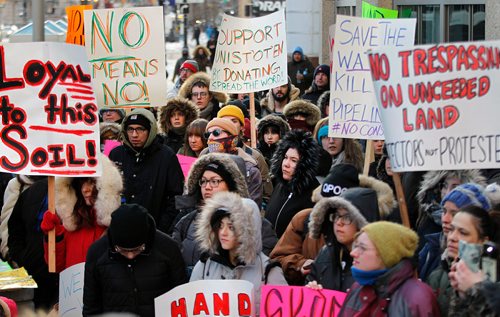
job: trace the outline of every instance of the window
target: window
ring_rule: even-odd
[[[485,5],[450,5],[446,6],[447,16],[447,41],[452,42],[485,40]]]
[[[337,0],[336,3],[337,14],[341,15],[352,16],[356,16],[356,0]]]
[[[441,41],[440,32],[439,33],[440,17],[440,5],[412,5],[404,6],[399,6],[399,16],[404,16],[417,19],[417,24],[416,28],[415,41],[416,44],[426,44],[437,43]]]

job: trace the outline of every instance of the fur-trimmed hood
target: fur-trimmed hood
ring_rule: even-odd
[[[200,191],[200,187],[198,183],[201,178],[206,166],[211,163],[216,163],[224,166],[231,175],[236,184],[237,189],[236,192],[242,197],[250,197],[244,175],[241,172],[237,165],[233,160],[230,155],[219,153],[209,153],[198,158],[190,169],[188,177],[185,183],[184,195],[195,195],[193,196],[201,195]],[[200,198],[201,196],[196,197]]]
[[[201,49],[203,50],[206,57],[210,57],[211,53],[209,49],[205,46],[201,45],[197,45],[193,50],[192,52],[192,56],[195,57],[199,55],[197,53],[199,49]]]
[[[260,100],[260,102],[261,108],[265,108],[269,113],[273,113],[275,109],[274,104],[274,97],[272,93],[272,89],[270,90],[269,90],[265,97]],[[291,102],[299,99],[300,95],[300,89],[296,87],[290,82],[288,83],[289,87],[289,102]]]
[[[102,166],[102,177],[96,177],[96,188],[98,192],[94,207],[96,211],[96,219],[98,224],[104,226],[108,227],[111,220],[111,214],[121,205],[121,193],[123,189],[123,183],[121,174],[115,165],[110,161],[108,157],[104,155],[100,155],[99,159]],[[71,184],[74,178],[68,177],[55,177],[55,204],[56,212],[61,219],[64,227],[68,231],[75,231],[77,228],[75,216],[73,212],[77,199],[76,193]]]
[[[425,174],[420,184],[419,190],[417,194],[417,199],[420,206],[431,203],[433,202],[426,201],[428,192],[435,191],[436,195],[440,194],[440,190],[439,186],[440,182],[451,176],[459,178],[463,183],[475,183],[480,185],[484,187],[486,186],[486,178],[482,175],[480,171],[476,169],[472,169],[468,170],[448,170],[430,171]],[[436,202],[440,204],[440,201]]]
[[[150,146],[153,142],[157,135],[157,130],[158,130],[156,121],[154,116],[152,112],[144,108],[137,108],[133,110],[133,111],[126,115],[121,124],[121,138],[122,142],[130,148],[135,150],[129,141],[126,130],[125,124],[128,118],[133,115],[141,115],[148,119],[151,125],[148,138],[143,148],[144,149]]]
[[[332,223],[327,219],[331,213],[341,208],[345,209],[352,219],[358,230],[365,226],[368,222],[358,209],[349,201],[339,196],[335,197],[323,198],[317,203],[315,205],[310,215],[310,220],[308,224],[309,230],[309,235],[314,239],[319,239],[322,233],[328,232],[333,235],[332,227]]]
[[[120,124],[113,122],[101,122],[100,124],[99,122],[100,134],[101,136],[105,133],[109,131],[116,134],[116,135],[120,135],[121,129],[121,128]]]
[[[162,106],[159,111],[158,120],[158,132],[167,134],[172,127],[170,120],[171,116],[174,111],[179,111],[185,115],[185,123],[184,127],[186,127],[193,121],[199,117],[199,110],[194,103],[187,99],[179,97],[174,97],[176,98],[169,99],[166,105]]]
[[[384,219],[392,212],[393,208],[397,206],[397,202],[394,195],[393,191],[389,185],[373,177],[368,176],[361,174],[359,176],[360,186],[361,187],[374,189],[377,194],[378,206],[381,218]]]
[[[202,72],[198,72],[191,75],[182,85],[179,90],[178,96],[184,98],[190,99],[189,97],[191,93],[193,85],[198,82],[202,82],[210,89],[210,84],[211,80],[209,74]],[[225,104],[228,102],[229,98],[227,94],[219,92],[215,92],[211,91],[212,96],[220,103]]]
[[[279,142],[276,150],[271,161],[271,174],[280,182],[287,183],[282,176],[282,163],[286,153],[290,147],[298,150],[300,157],[299,161],[296,166],[295,172],[292,178],[289,182],[290,190],[294,195],[299,194],[306,190],[314,184],[317,184],[316,173],[319,163],[319,145],[313,139],[311,133],[301,130],[290,130]]]
[[[321,115],[320,111],[318,107],[312,103],[308,101],[299,99],[301,100],[296,100],[289,103],[284,107],[283,113],[287,119],[292,117],[296,114],[304,114],[306,117],[306,123],[310,126],[314,127],[319,120],[321,119]]]
[[[320,110],[321,115],[322,117],[324,113],[326,109],[326,108],[329,104],[330,98],[330,90],[323,92],[318,99],[317,104],[317,105]]]
[[[212,217],[218,209],[227,209],[239,245],[237,251],[239,260],[247,264],[253,264],[258,255],[262,249],[262,244],[261,231],[262,221],[258,207],[252,200],[245,198],[241,198],[238,194],[229,192],[219,192],[207,201],[198,218],[196,226],[196,238],[202,251],[209,252],[211,255],[219,253],[220,245],[217,235],[211,224]]]
[[[277,115],[271,114],[266,116],[259,121],[257,125],[257,129],[258,137],[259,142],[264,142],[264,138],[263,140],[265,130],[271,125],[277,126],[279,128],[280,134],[280,139],[291,130],[289,124],[283,119],[279,116]]]

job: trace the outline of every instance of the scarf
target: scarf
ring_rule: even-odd
[[[386,269],[382,270],[378,270],[366,271],[358,269],[353,266],[352,268],[351,266],[351,272],[353,277],[360,285],[364,286],[369,285],[373,285],[378,277],[382,276],[384,274],[389,270]]]
[[[237,136],[229,136],[229,137],[218,139],[219,140],[208,141],[208,148],[210,153],[226,153],[233,154],[238,150],[236,149],[238,140]]]
[[[211,101],[210,101],[207,106],[203,109],[200,109],[199,116],[199,118],[202,118],[210,121],[212,118],[212,113],[214,105],[213,105]]]

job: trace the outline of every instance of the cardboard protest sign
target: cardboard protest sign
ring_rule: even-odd
[[[183,173],[184,177],[187,178],[191,167],[197,159],[198,158],[183,155],[179,154],[177,154],[177,157]]]
[[[286,37],[284,9],[259,18],[240,18],[224,15],[220,26],[214,62],[211,72],[211,91],[234,93],[252,92],[266,90],[287,84],[287,60]]]
[[[498,122],[500,111],[498,104],[500,93],[496,88],[500,86],[500,41],[474,42],[417,46],[409,49],[379,48],[368,56],[386,137],[386,143],[393,170],[399,171],[500,168],[500,126]]]
[[[85,45],[84,28],[84,17],[83,10],[92,10],[92,5],[76,5],[74,6],[70,6],[66,8],[66,12],[68,19],[68,25],[67,30],[66,43],[81,45]]]
[[[189,317],[202,316],[254,316],[253,305],[253,283],[243,280],[201,280],[181,285],[160,296],[155,299],[155,316]]]
[[[362,3],[362,17],[365,18],[389,19],[394,19],[398,18],[398,10],[386,9],[387,8],[378,7],[364,1]]]
[[[89,69],[84,48],[80,46],[61,43],[11,43],[0,46],[0,114],[2,122],[2,130],[0,136],[0,171],[10,173],[36,175],[76,175],[99,176],[101,172],[98,164],[99,140],[98,111],[91,84]]]
[[[77,264],[70,267],[61,272],[59,276],[59,316],[64,317],[82,317],[83,301],[84,269],[85,265],[83,261],[82,263]]]
[[[384,139],[384,132],[382,126],[369,68],[368,58],[366,54],[368,50],[384,46],[393,48],[413,46],[416,21],[415,19],[367,19],[338,15],[335,33],[335,42],[333,56],[333,67],[330,80],[329,137],[369,139]]]
[[[316,290],[305,287],[291,286],[263,285],[261,292],[260,317],[283,316],[305,316],[326,317],[337,316],[346,297],[346,293],[326,289],[320,290]]]
[[[99,107],[146,107],[164,105],[166,98],[165,50],[163,22],[163,11],[161,7],[135,7],[131,8],[91,10],[84,11],[86,49],[91,65],[91,74]]]

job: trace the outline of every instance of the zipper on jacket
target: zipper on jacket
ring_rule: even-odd
[[[284,203],[279,212],[275,221],[274,227],[276,231],[277,223],[278,221],[281,213],[283,209],[287,203],[291,198],[293,194],[294,193],[290,193],[287,199]]]

